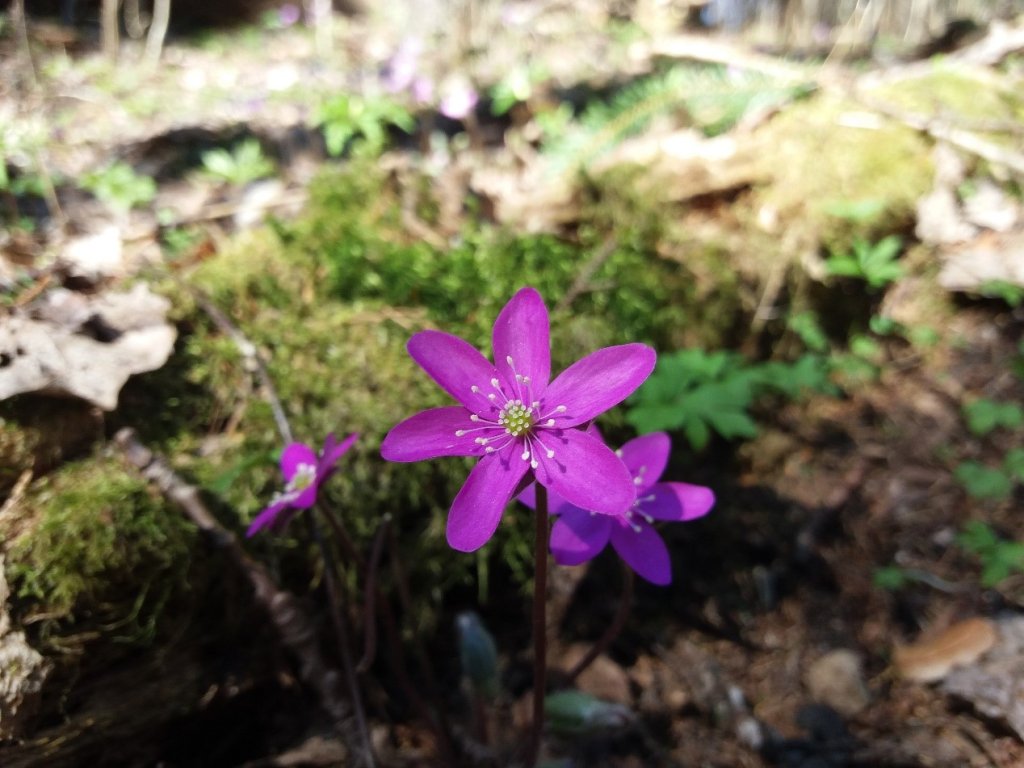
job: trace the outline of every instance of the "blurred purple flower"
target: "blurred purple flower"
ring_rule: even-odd
[[[446,86],[439,105],[439,111],[445,116],[455,120],[465,119],[475,108],[479,100],[479,96],[475,89],[467,82],[463,80],[456,80]]]
[[[639,343],[601,349],[579,360],[550,382],[549,317],[542,298],[534,288],[523,288],[507,303],[494,323],[492,338],[495,361],[493,366],[481,353],[461,338],[432,329],[415,334],[407,344],[410,355],[459,405],[425,410],[396,425],[383,440],[380,452],[386,460],[408,462],[444,456],[474,456],[481,457],[452,504],[447,523],[447,541],[459,551],[475,551],[491,538],[510,499],[532,471],[532,478],[575,505],[613,515],[628,507],[636,495],[626,465],[599,439],[576,428],[627,398],[647,377],[655,366],[655,351]]]
[[[394,55],[387,62],[384,68],[383,85],[388,92],[394,94],[410,88],[414,84],[419,66],[419,60],[423,47],[422,41],[415,37],[408,37],[402,41]]]
[[[279,8],[278,15],[278,21],[281,27],[290,27],[299,21],[301,16],[301,11],[298,5],[291,3],[286,3]]]
[[[328,435],[319,456],[307,445],[295,442],[288,444],[281,454],[280,463],[282,473],[286,483],[284,491],[276,494],[269,505],[250,524],[245,536],[250,537],[264,528],[281,528],[295,515],[294,510],[308,509],[314,505],[320,485],[335,471],[335,465],[358,437],[354,432],[338,444],[333,434]]]
[[[433,82],[429,77],[423,76],[418,76],[413,81],[411,85],[411,93],[414,100],[418,105],[426,104],[432,101],[434,92],[434,86]]]
[[[601,552],[609,542],[622,559],[641,577],[657,585],[665,585],[671,582],[671,563],[666,545],[652,526],[654,520],[682,522],[702,517],[713,507],[715,499],[713,492],[707,487],[675,482],[657,482],[667,465],[671,444],[667,433],[654,433],[629,440],[617,453],[629,470],[636,488],[634,500],[616,515],[598,514],[551,494],[550,514],[559,516],[552,529],[550,544],[555,561],[562,565],[577,565],[590,560]],[[518,499],[533,509],[535,502],[535,491],[531,485]],[[593,427],[593,435],[600,437]]]

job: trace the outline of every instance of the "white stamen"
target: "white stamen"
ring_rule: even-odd
[[[500,381],[496,378],[491,378],[490,382],[493,388],[498,389],[500,389],[499,382]]]
[[[480,420],[479,416],[476,414],[471,414],[469,419],[473,422],[479,422]]]
[[[465,430],[459,429],[461,430],[456,430],[455,435],[457,437],[462,437],[466,434],[466,430]]]
[[[545,426],[549,427],[553,427],[555,425],[555,421],[552,417],[552,419],[548,419],[545,423]]]

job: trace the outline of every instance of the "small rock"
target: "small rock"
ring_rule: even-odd
[[[605,655],[601,655],[577,678],[576,687],[580,690],[602,700],[619,704],[628,705],[632,703],[628,677],[624,669]],[[581,644],[569,646],[562,659],[561,666],[568,671],[590,650],[588,646]]]
[[[120,229],[116,226],[110,225],[94,233],[69,240],[65,246],[60,260],[71,276],[95,283],[105,279],[121,275],[124,270],[123,248]]]
[[[805,682],[812,698],[817,702],[828,705],[845,717],[851,717],[865,708],[870,701],[870,696],[863,678],[862,664],[860,656],[851,650],[839,649],[828,653],[810,665],[805,676]]]

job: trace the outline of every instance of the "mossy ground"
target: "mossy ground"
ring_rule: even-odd
[[[282,445],[267,400],[233,340],[218,331],[193,298],[191,286],[204,292],[261,351],[296,438],[315,445],[329,432],[362,435],[325,492],[361,544],[367,545],[385,513],[392,515],[402,547],[418,547],[412,581],[431,585],[435,598],[454,582],[467,582],[479,559],[461,558],[455,567],[442,539],[445,513],[470,464],[456,459],[409,465],[391,465],[379,459],[379,443],[393,423],[423,408],[444,403],[444,396],[407,356],[404,343],[418,329],[439,326],[488,350],[491,321],[513,292],[527,283],[540,289],[552,311],[552,345],[556,371],[599,346],[640,340],[664,350],[739,344],[738,330],[747,329],[766,275],[793,256],[794,242],[840,247],[854,234],[892,232],[910,222],[914,202],[932,181],[927,143],[911,130],[889,122],[877,128],[850,127],[846,118],[857,106],[826,95],[792,105],[759,136],[775,149],[766,155],[772,181],[736,202],[732,222],[751,224],[764,206],[798,232],[778,240],[757,226],[692,235],[679,223],[693,220],[639,197],[628,180],[611,174],[585,186],[580,222],[564,235],[520,235],[479,221],[469,204],[464,230],[443,248],[415,239],[404,226],[401,195],[394,178],[366,159],[325,171],[314,185],[305,215],[240,236],[181,282],[165,281],[182,337],[169,365],[130,383],[107,427],[134,425],[147,443],[169,455],[182,476],[202,487],[228,527],[241,530],[280,485],[275,459]],[[174,510],[128,486],[123,470],[113,471],[109,456],[85,458],[33,484],[31,499],[50,499],[36,508],[41,542],[62,528],[52,521],[69,519],[79,534],[72,550],[53,546],[13,549],[12,567],[18,584],[45,610],[63,616],[92,611],[99,592],[83,582],[111,575],[94,567],[100,561],[115,569],[129,561],[108,557],[108,520],[89,510],[91,492],[119,509],[136,507],[130,530],[181,544]],[[520,579],[526,579],[528,520],[514,514],[498,549]],[[4,426],[5,466],[22,466],[31,452],[32,431]],[[829,213],[829,202],[878,199],[880,213],[870,221],[850,222]],[[87,492],[43,492],[68,471]],[[251,546],[288,553],[298,540],[263,537]],[[433,205],[425,184],[418,212],[428,223]],[[43,552],[66,563],[41,572]],[[121,611],[131,611],[134,592],[122,595]],[[614,435],[622,420],[613,412],[607,421]]]

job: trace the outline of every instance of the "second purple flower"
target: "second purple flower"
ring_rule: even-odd
[[[598,513],[618,514],[632,503],[636,493],[628,468],[602,441],[577,428],[624,400],[650,375],[655,363],[655,351],[640,343],[603,348],[581,359],[550,382],[549,317],[542,298],[534,288],[522,288],[501,311],[493,326],[494,365],[465,340],[433,329],[415,334],[408,343],[409,355],[460,405],[429,409],[400,422],[386,435],[380,450],[386,460],[409,462],[444,456],[477,456],[481,457],[452,504],[447,523],[447,542],[460,551],[475,551],[491,538],[509,501],[529,473],[541,484],[572,504]]]

